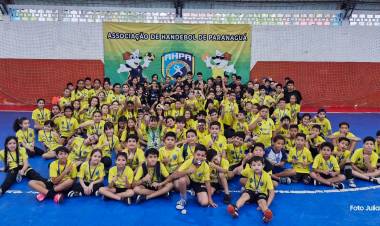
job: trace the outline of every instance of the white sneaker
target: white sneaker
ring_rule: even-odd
[[[348,180],[349,184],[349,187],[352,188],[356,188],[357,187],[354,181],[354,179],[350,179]]]
[[[176,208],[177,210],[181,210],[185,209],[186,204],[186,200],[182,199],[180,199],[176,204]]]

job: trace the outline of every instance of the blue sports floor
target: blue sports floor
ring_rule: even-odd
[[[26,178],[19,184],[15,184],[8,193],[0,197],[0,226],[17,225],[52,225],[56,226],[65,225],[138,225],[142,226],[179,225],[205,225],[209,226],[230,225],[264,225],[261,220],[261,214],[254,205],[248,205],[242,208],[238,219],[233,219],[226,213],[226,207],[222,202],[222,194],[215,195],[214,199],[219,206],[215,209],[198,207],[194,197],[190,197],[186,215],[182,215],[174,207],[179,196],[174,192],[169,199],[163,198],[146,202],[142,204],[129,206],[113,201],[103,201],[100,197],[67,199],[63,204],[57,205],[50,200],[39,203],[35,200],[35,196],[27,186]],[[322,225],[332,226],[337,225],[380,225],[380,187],[366,182],[357,181],[358,189],[353,190],[347,189],[341,193],[322,186],[317,187],[298,184],[286,185],[280,185],[277,189],[276,196],[271,208],[274,213],[274,218],[270,225],[279,225],[302,226],[311,225],[315,226]],[[337,131],[339,121],[346,121],[351,124],[352,132],[362,138],[368,135],[374,136],[376,132],[380,127],[380,114],[328,114],[328,118],[332,121],[333,131]],[[0,134],[1,148],[3,148],[3,142],[6,136],[14,134],[11,128],[13,122],[16,117],[24,116],[31,117],[31,113],[0,112]],[[44,176],[48,176],[48,162],[39,158],[30,159],[30,165]],[[230,186],[233,191],[233,201],[235,202],[240,195],[237,191],[241,189],[234,180]],[[358,211],[358,205],[365,209],[367,205],[377,205],[377,211]],[[0,173],[0,181],[4,180],[4,173]]]

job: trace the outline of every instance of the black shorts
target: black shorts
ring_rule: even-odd
[[[330,179],[333,177],[331,175],[321,174],[322,173],[318,174],[323,178],[326,179]]]
[[[250,203],[257,203],[260,199],[267,200],[268,198],[268,196],[266,194],[262,193],[257,193],[251,190],[245,190],[244,193],[247,193],[249,195],[250,199],[247,201]]]
[[[122,193],[128,190],[127,188],[120,188],[116,187],[115,190],[116,188],[116,193]]]
[[[217,183],[213,182],[211,183],[211,187],[212,187],[217,191],[223,190],[223,188],[220,183],[215,182]]]
[[[308,177],[309,177],[309,174],[307,173],[295,173],[297,174],[291,177],[293,179],[291,180],[299,181],[303,180]]]
[[[53,189],[54,189],[54,185],[52,181],[50,180],[45,181],[44,183],[46,187],[46,189],[50,190]]]
[[[201,183],[195,182],[190,179],[190,183],[189,188],[193,189],[196,194],[202,192],[207,192],[207,189],[205,184],[203,183]]]

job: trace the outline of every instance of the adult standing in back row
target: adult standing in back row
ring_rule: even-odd
[[[300,104],[302,100],[302,98],[301,93],[297,90],[295,89],[294,82],[293,80],[289,80],[286,84],[286,89],[284,91],[284,97],[286,101],[286,103],[289,103],[290,101],[290,97],[294,94],[297,99],[297,104]]]

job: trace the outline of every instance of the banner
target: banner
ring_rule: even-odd
[[[205,25],[183,24],[155,24],[133,23],[103,23],[104,47],[104,52],[105,76],[110,78],[112,83],[123,83],[127,80],[128,76],[135,77],[144,77],[150,80],[153,74],[157,74],[162,81],[167,77],[174,79],[184,76],[188,71],[192,71],[193,73],[202,72],[205,78],[236,74],[241,76],[244,84],[249,80],[250,68],[251,46],[251,25]]]

